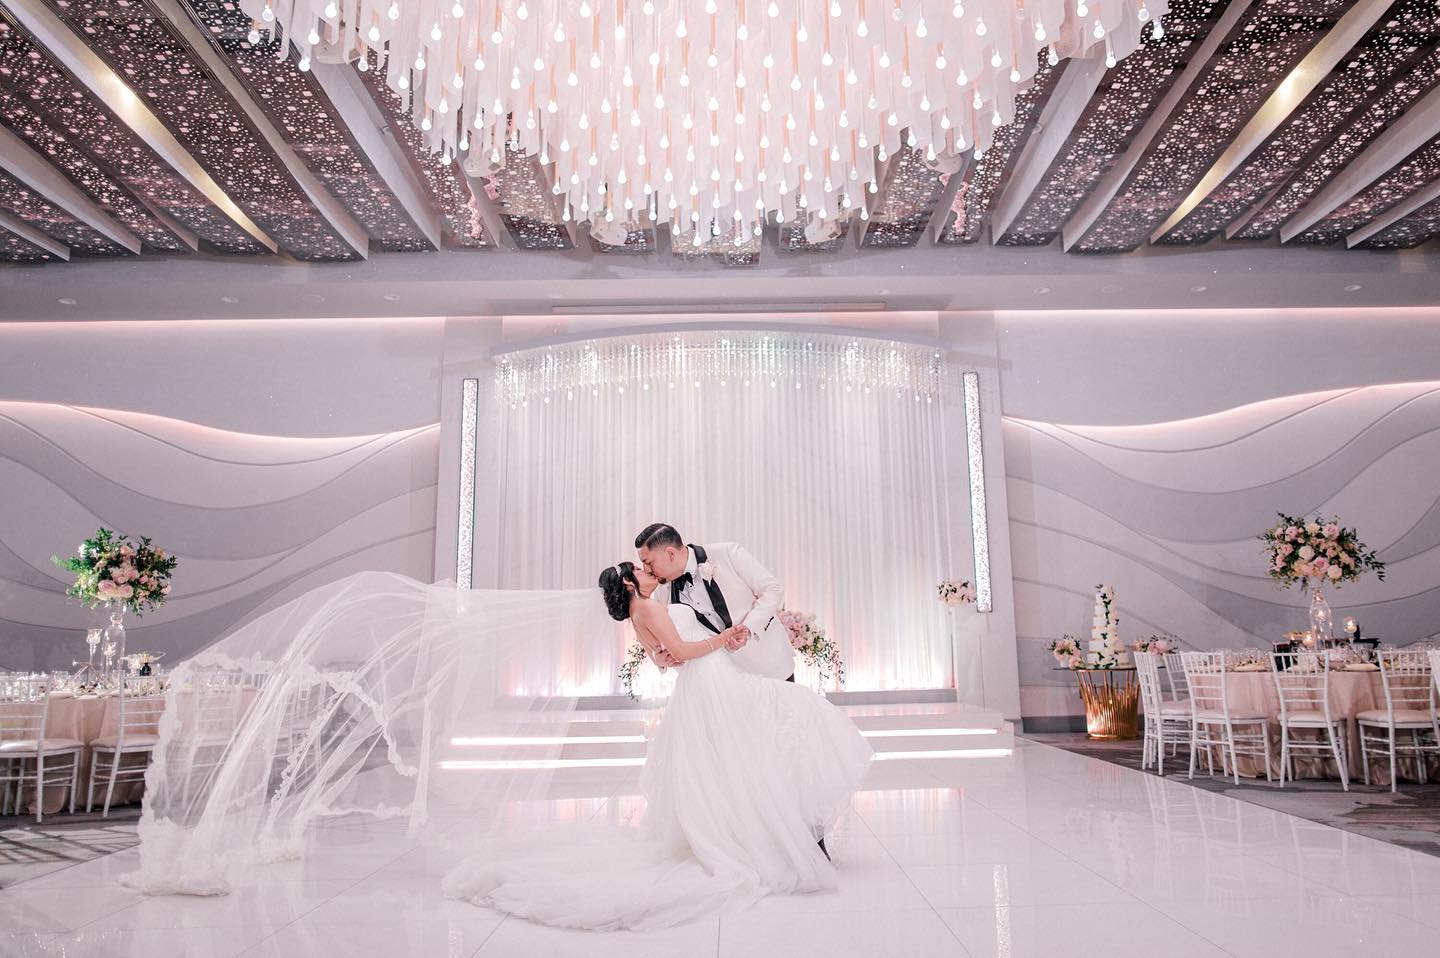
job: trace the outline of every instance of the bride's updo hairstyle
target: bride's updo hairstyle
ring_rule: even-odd
[[[599,577],[599,587],[602,591],[608,612],[616,621],[623,621],[629,618],[629,606],[634,595],[638,593],[639,586],[634,571],[634,564],[627,561],[603,570]]]

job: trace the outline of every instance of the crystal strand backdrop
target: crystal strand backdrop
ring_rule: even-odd
[[[499,584],[500,588],[567,588],[593,586],[602,567],[634,558],[633,536],[650,521],[671,522],[691,542],[739,541],[785,583],[787,608],[815,613],[844,651],[850,690],[951,687],[954,683],[948,627],[933,589],[944,575],[970,573],[949,568],[948,522],[969,523],[967,502],[945,503],[944,416],[962,414],[956,383],[942,355],[931,346],[811,334],[731,332],[618,338],[510,354],[499,361],[495,394],[503,406],[494,468],[500,473]],[[586,693],[613,691],[621,649],[607,645],[576,653],[591,658]],[[965,463],[963,449],[949,461]]]

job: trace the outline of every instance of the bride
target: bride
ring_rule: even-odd
[[[120,880],[148,894],[225,894],[244,882],[263,880],[265,863],[327,854],[332,846],[315,835],[329,822],[385,819],[402,823],[404,835],[472,849],[471,857],[435,880],[447,894],[544,923],[594,929],[646,929],[681,923],[770,894],[833,888],[836,872],[816,840],[848,803],[872,756],[867,744],[844,715],[808,689],[742,672],[720,650],[738,634],[713,636],[682,606],[667,611],[651,598],[658,580],[628,562],[602,573],[602,604],[593,590],[551,591],[469,590],[378,572],[359,573],[293,598],[179,664],[170,676],[138,830],[141,867]],[[626,621],[648,648],[684,663],[640,775],[645,808],[641,827],[579,827],[553,823],[557,794],[571,794],[577,761],[570,729],[585,726],[583,690],[609,685],[585,649],[622,641]]]
[[[648,750],[640,783],[647,807],[639,841],[522,852],[508,860],[480,856],[446,876],[445,894],[547,924],[596,929],[653,928],[690,920],[729,904],[742,904],[764,895],[816,891],[836,886],[836,870],[818,839],[848,805],[873,753],[853,723],[828,701],[802,686],[741,671],[722,651],[743,640],[743,625],[710,635],[686,605],[663,606],[651,597],[660,581],[641,567],[626,561],[601,573],[599,583],[611,617],[632,622],[637,637],[653,656],[663,652],[683,664],[657,733]]]

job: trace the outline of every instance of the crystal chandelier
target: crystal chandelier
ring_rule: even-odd
[[[411,102],[412,115],[433,149],[462,159],[471,175],[488,176],[504,162],[506,144],[550,167],[564,217],[610,236],[661,221],[697,246],[723,236],[740,242],[760,233],[767,216],[815,221],[867,214],[863,194],[877,192],[883,163],[906,144],[941,170],[963,152],[988,148],[995,128],[1011,120],[1015,97],[1034,76],[1039,57],[1104,56],[1109,63],[1131,52],[1166,10],[1166,0],[520,0],[240,0],[255,23],[251,38],[283,28],[306,70],[313,56],[368,67],[372,53],[391,88]]]
[[[645,334],[563,344],[508,353],[497,359],[496,386],[500,400],[514,409],[526,406],[532,398],[547,404],[554,398],[569,401],[605,395],[689,388],[720,387],[791,390],[814,388],[930,404],[955,391],[956,382],[942,352],[930,345],[811,332],[696,332],[682,334]]]

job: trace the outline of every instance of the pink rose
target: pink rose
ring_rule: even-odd
[[[128,585],[119,586],[118,592],[119,598],[128,599],[132,597],[134,593],[134,588]]]
[[[1324,557],[1319,557],[1314,560],[1311,567],[1319,574],[1323,574],[1330,567],[1330,563],[1328,559]]]
[[[118,587],[113,581],[106,579],[100,581],[98,585],[98,594],[103,598],[110,598]]]
[[[161,587],[161,594],[166,595],[170,594],[171,586],[167,583]]]
[[[1281,556],[1288,556],[1294,552],[1294,547],[1288,543],[1283,543],[1279,546],[1278,553]]]
[[[1331,581],[1339,581],[1344,573],[1339,565],[1331,565],[1326,573]]]
[[[1309,578],[1314,574],[1310,564],[1302,561],[1296,563],[1294,571],[1297,576]]]
[[[1288,526],[1285,531],[1285,537],[1293,542],[1300,537],[1301,530],[1295,526]]]
[[[1325,525],[1323,528],[1323,532],[1325,536],[1332,539],[1338,537],[1340,532],[1340,528],[1337,524],[1331,523]]]

